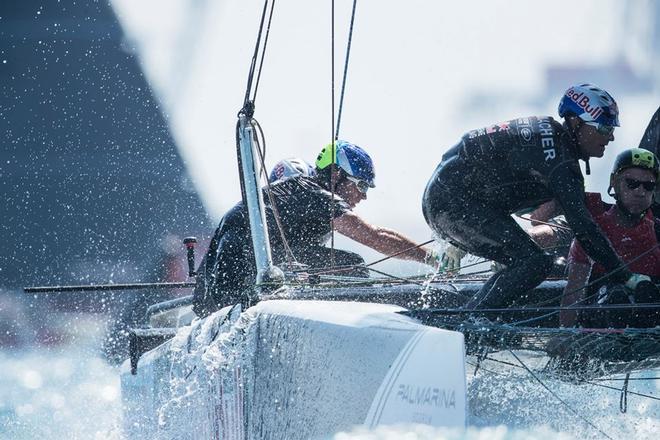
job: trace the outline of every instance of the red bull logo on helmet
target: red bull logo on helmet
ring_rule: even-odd
[[[603,109],[599,106],[590,104],[590,98],[583,92],[576,92],[572,87],[566,92],[566,96],[574,102],[588,114],[591,115],[592,119],[595,120],[603,113]]]

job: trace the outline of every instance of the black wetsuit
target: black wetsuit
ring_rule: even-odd
[[[193,307],[196,314],[203,317],[215,311],[222,306],[240,302],[246,305],[248,296],[255,287],[256,269],[248,218],[243,202],[238,202],[222,219],[198,271],[197,284],[193,297]],[[351,209],[342,199],[335,196],[333,204],[332,194],[321,187],[314,177],[297,176],[274,183],[271,187],[280,221],[288,243],[297,261],[315,268],[328,266],[330,259],[330,249],[322,245],[331,230],[330,222],[331,211],[337,218]],[[286,261],[286,255],[269,197],[264,191],[264,203],[274,264]],[[336,266],[348,266],[364,264],[364,260],[358,254],[334,249]],[[352,275],[366,275],[366,269],[356,268]]]
[[[576,141],[567,128],[549,116],[521,118],[469,132],[444,155],[427,186],[423,198],[423,211],[426,220],[433,230],[448,241],[472,254],[500,262],[508,267],[491,277],[467,307],[491,306],[498,307],[526,301],[523,296],[546,278],[553,266],[553,258],[544,252],[511,217],[512,213],[556,199],[562,208],[568,222],[586,252],[609,271],[621,268],[623,264],[591,216],[585,204],[584,181],[578,162],[579,157]],[[611,276],[618,281],[625,281],[631,275],[627,269],[623,268]]]
[[[653,152],[658,157],[660,157],[660,106],[651,119],[640,142],[639,147]],[[654,203],[651,208],[653,211],[656,218],[660,218],[660,190],[657,189]],[[660,232],[658,235],[660,241]]]
[[[654,114],[651,119],[647,127],[640,143],[638,147],[654,152],[656,156],[660,156],[660,106]]]

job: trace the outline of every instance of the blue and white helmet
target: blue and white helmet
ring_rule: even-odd
[[[577,116],[585,122],[590,122],[612,127],[616,127],[620,126],[618,117],[619,113],[617,103],[609,93],[593,84],[586,83],[573,86],[568,89],[562,98],[559,104],[558,111],[560,117],[565,118],[568,116]]]
[[[269,182],[273,183],[273,182],[287,178],[301,175],[304,176],[313,176],[317,173],[314,167],[302,159],[298,158],[289,158],[280,161],[274,166],[269,176]]]
[[[316,161],[316,169],[321,170],[334,163],[342,170],[352,177],[364,182],[371,188],[375,187],[375,174],[373,162],[368,153],[360,147],[349,142],[339,140],[335,142],[334,155],[334,159],[332,156],[332,144],[327,145],[319,154]]]

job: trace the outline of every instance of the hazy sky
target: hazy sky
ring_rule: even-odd
[[[442,155],[468,129],[529,114],[556,114],[557,101],[569,83],[556,90],[549,90],[545,76],[547,66],[581,66],[609,68],[619,59],[627,60],[638,75],[646,75],[653,67],[647,51],[651,16],[644,8],[651,3],[640,0],[630,9],[629,2],[610,0],[536,2],[499,0],[454,2],[359,0],[340,137],[364,146],[376,161],[377,186],[356,211],[375,224],[396,228],[422,242],[431,237],[419,207],[423,188]],[[128,44],[137,50],[150,82],[164,104],[178,145],[211,215],[217,218],[240,198],[235,155],[234,127],[243,96],[263,1],[112,0],[129,39]],[[278,0],[276,6],[255,114],[267,136],[267,160],[271,165],[281,158],[298,156],[312,162],[322,146],[331,140],[330,1]],[[622,125],[604,160],[591,161],[595,176],[587,181],[590,189],[604,191],[610,164],[617,151],[637,144],[650,117],[660,101],[658,74],[655,70],[655,93],[617,95],[616,84],[604,84],[619,102]],[[351,1],[336,0],[336,89],[339,93]],[[591,79],[577,76],[572,82],[586,82]]]

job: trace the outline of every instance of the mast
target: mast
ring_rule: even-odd
[[[238,140],[240,157],[239,161],[240,167],[241,179],[244,185],[245,202],[248,214],[257,272],[256,283],[256,291],[273,290],[284,284],[284,273],[273,264],[262,193],[258,180],[259,172],[254,156],[254,130],[245,112],[239,112]],[[265,282],[269,286],[263,286]]]

